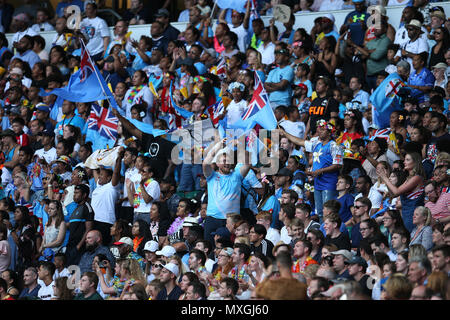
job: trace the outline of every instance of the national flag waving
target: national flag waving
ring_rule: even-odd
[[[81,70],[80,78],[80,82],[82,82],[86,80],[91,74],[95,72],[95,68],[91,61],[89,54],[84,44],[84,42],[81,42],[81,46],[80,67],[80,72]]]
[[[168,113],[173,115],[174,117],[175,115],[175,123],[177,128],[181,128],[181,121],[190,118],[193,114],[193,113],[185,109],[178,107],[173,99],[172,84],[171,82],[170,86],[170,90],[169,94],[170,98],[169,103],[169,108]]]
[[[210,71],[211,73],[216,75],[220,78],[225,78],[226,74],[226,61],[224,57],[222,56],[218,62],[217,66],[215,66],[211,67]]]
[[[267,93],[264,88],[263,84],[257,73],[255,71],[255,87],[253,95],[247,109],[241,117],[241,120],[239,120],[229,127],[237,128],[238,127],[247,129],[252,127],[256,124],[258,124],[265,129],[270,130],[276,129],[277,125],[277,121],[269,102],[269,98]]]
[[[378,127],[382,129],[386,128],[390,126],[389,120],[391,112],[401,109],[401,99],[399,95],[400,89],[406,87],[406,85],[402,78],[396,72],[391,74],[378,86],[369,99],[373,106],[372,111],[372,115],[373,121]]]
[[[383,138],[387,140],[389,139],[389,136],[391,132],[389,128],[384,128],[386,129],[380,129],[375,132],[371,138],[370,136],[370,140],[374,140],[376,138]]]
[[[245,8],[247,1],[248,0],[216,0],[217,6],[222,9],[232,9],[237,11],[241,13],[245,13],[246,12],[246,8]]]
[[[95,64],[90,57],[88,50],[85,47],[83,42],[81,40],[82,46],[82,56],[81,58],[80,69],[71,75],[67,86],[60,88],[56,88],[49,92],[46,92],[41,88],[39,95],[42,96],[47,96],[52,94],[57,95],[59,99],[68,100],[74,102],[89,102],[107,99],[113,108],[118,109],[117,104],[111,91],[107,85],[103,77]]]
[[[88,119],[88,129],[96,130],[103,136],[110,139],[115,140],[117,137],[118,118],[114,116],[109,108],[104,108],[96,104],[92,104],[91,111],[90,115]]]
[[[221,100],[212,105],[207,108],[207,110],[210,116],[211,122],[216,129],[219,121],[219,117],[224,111],[225,109],[222,98]]]

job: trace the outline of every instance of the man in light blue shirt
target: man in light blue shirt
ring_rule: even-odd
[[[64,117],[62,121],[58,123],[57,124],[55,128],[55,135],[63,136],[63,130],[65,125],[69,125],[69,124],[77,127],[81,130],[83,130],[85,123],[84,119],[79,116],[75,115],[75,103],[67,100],[64,100],[63,104],[62,105],[62,111],[64,115]]]
[[[32,50],[33,46],[34,46],[34,42],[32,37],[28,35],[24,35],[19,41],[17,45],[17,54],[13,56],[14,57],[10,60],[12,61],[16,58],[18,58],[23,61],[28,63],[31,69],[32,69],[35,63],[41,61],[40,57]]]
[[[350,80],[349,87],[353,92],[354,97],[353,97],[352,101],[356,101],[360,102],[362,107],[367,108],[369,103],[369,95],[366,91],[362,90],[362,79],[357,77],[352,77]]]
[[[290,55],[288,50],[283,48],[275,51],[275,62],[278,66],[278,67],[270,71],[264,85],[265,89],[269,95],[270,104],[273,109],[280,105],[288,106],[291,104],[292,90],[291,84],[293,83],[294,79],[294,72],[293,68],[289,66],[289,57]]]
[[[234,170],[232,164],[233,158],[228,148],[222,149],[223,143],[227,141],[224,138],[213,147],[204,160],[202,165],[204,174],[207,180],[208,198],[207,214],[204,226],[204,234],[206,239],[214,243],[214,239],[211,233],[218,229],[226,225],[226,215],[229,213],[240,213],[240,208],[241,188],[242,182],[250,170],[250,164],[244,164]],[[216,163],[218,170],[214,171],[212,163]],[[237,140],[232,142],[232,146],[237,145]]]

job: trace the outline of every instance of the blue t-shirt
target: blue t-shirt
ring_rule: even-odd
[[[435,78],[431,72],[431,71],[424,67],[418,75],[415,70],[412,71],[408,80],[408,84],[410,85],[421,86],[428,86],[433,87],[435,82]],[[413,97],[417,99],[419,103],[424,102],[426,99],[426,94],[421,91],[417,89],[411,89],[410,94]]]
[[[341,197],[336,199],[341,203],[341,208],[339,212],[339,215],[341,219],[344,223],[348,221],[352,216],[352,214],[350,210],[350,206],[353,206],[354,202],[354,196],[348,193]]]
[[[207,178],[208,198],[207,215],[217,219],[226,219],[226,215],[229,213],[240,213],[240,207],[241,185],[244,178],[240,173],[240,171],[235,169],[230,174],[226,175],[221,174],[215,171]]]
[[[255,174],[253,170],[249,170],[248,174],[247,174],[242,183],[242,188],[241,192],[248,195],[247,196],[244,203],[244,208],[248,208],[255,213],[258,213],[257,206],[257,204],[252,195],[247,192],[248,190],[249,192],[251,188],[261,188],[262,186]],[[236,165],[235,170],[240,170],[243,164],[240,164]]]
[[[148,64],[144,62],[140,55],[137,52],[136,54],[132,64],[132,68],[135,70],[139,70],[144,68],[144,67],[148,66]],[[152,55],[151,51],[146,51],[145,53],[146,57],[147,55],[150,59]]]
[[[264,205],[261,207],[261,211],[268,211],[272,210],[272,220],[271,227],[279,230],[281,229],[283,225],[281,221],[279,219],[280,203],[277,198],[273,195],[272,196],[268,198]]]
[[[63,135],[63,129],[65,125],[69,125],[77,126],[80,130],[81,132],[84,128],[85,124],[86,123],[84,119],[76,115],[74,117],[68,118],[63,119],[61,122],[57,123],[55,130],[57,130],[56,133],[56,134]]]
[[[274,91],[269,93],[269,101],[278,105],[284,105],[289,106],[291,101],[292,91],[291,85],[294,79],[294,71],[292,67],[288,66],[282,68],[278,67],[270,71],[267,77],[266,82],[273,83],[278,83],[283,80],[287,80],[290,84],[286,88],[285,90],[280,90]]]
[[[313,153],[313,162],[312,171],[315,171],[324,168],[328,167],[335,164],[342,165],[343,163],[343,151],[341,147],[335,141],[331,140],[324,146],[318,138],[314,138],[309,141],[305,141],[305,151]],[[324,173],[315,177],[314,180],[314,188],[319,191],[326,190],[335,190],[339,173],[337,169],[336,171]]]

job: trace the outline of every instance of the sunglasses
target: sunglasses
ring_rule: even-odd
[[[158,268],[163,268],[163,265],[161,264],[153,264],[153,267]]]

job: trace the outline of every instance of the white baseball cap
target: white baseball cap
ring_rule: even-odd
[[[341,255],[347,260],[351,260],[353,256],[353,254],[348,250],[343,249],[336,251],[330,253],[333,255]]]
[[[126,244],[130,246],[133,246],[133,242],[131,238],[127,237],[122,237],[118,242],[112,243],[115,245],[119,245]]]
[[[164,256],[168,258],[174,255],[175,255],[176,251],[175,248],[169,245],[162,247],[162,250],[158,251],[156,251],[156,255],[160,255]]]
[[[170,271],[171,272],[177,277],[179,273],[179,269],[177,265],[173,263],[169,263],[165,265],[162,267]]]
[[[159,248],[159,246],[157,242],[153,240],[146,242],[143,250],[145,251],[156,252]]]

